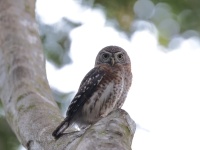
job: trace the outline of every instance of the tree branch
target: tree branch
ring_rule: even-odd
[[[117,110],[90,127],[86,132],[79,132],[72,134],[63,136],[56,141],[51,135],[52,132],[63,119],[63,118],[60,114],[59,109],[55,101],[53,100],[50,88],[46,77],[45,66],[45,59],[43,54],[42,47],[35,19],[35,1],[31,0],[0,0],[0,97],[3,105],[7,120],[12,129],[23,146],[31,150],[52,150],[75,149],[79,150],[112,149],[117,149],[126,150],[131,149],[131,144],[135,129],[135,124],[124,110]]]

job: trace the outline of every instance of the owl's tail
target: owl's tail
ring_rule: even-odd
[[[62,134],[68,127],[69,125],[68,118],[66,117],[57,128],[53,131],[52,136],[56,139],[58,139]]]

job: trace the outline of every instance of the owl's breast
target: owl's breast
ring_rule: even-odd
[[[99,84],[98,83],[97,89],[93,94],[87,101],[87,106],[86,104],[83,108],[83,112],[82,112],[87,120],[87,121],[92,123],[95,122],[102,117],[104,117],[108,115],[114,108],[119,99],[120,98],[123,91],[123,87],[124,81],[121,73],[113,72],[105,75]]]

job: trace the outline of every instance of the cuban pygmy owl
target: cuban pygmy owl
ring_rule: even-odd
[[[80,128],[96,122],[103,117],[105,117],[112,111],[121,108],[127,96],[127,94],[131,85],[132,81],[131,62],[129,57],[125,50],[117,46],[107,46],[100,51],[96,57],[95,66],[92,70],[90,70],[84,78],[81,83],[78,91],[74,98],[69,106],[66,116],[64,120],[56,129],[52,134],[56,139],[60,137],[65,130],[72,124],[77,124]]]

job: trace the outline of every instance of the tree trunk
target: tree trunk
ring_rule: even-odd
[[[6,118],[10,126],[23,146],[31,150],[59,150],[63,149],[74,150],[93,150],[97,149],[106,150],[106,149],[113,150],[111,149],[127,150],[131,149],[132,140],[135,130],[135,124],[126,112],[120,109],[113,112],[105,118],[102,119],[84,132],[77,132],[73,134],[63,136],[57,140],[56,140],[51,136],[52,132],[63,119],[59,111],[59,109],[56,103],[53,99],[49,85],[46,77],[45,64],[45,60],[35,18],[35,0],[0,0],[0,96],[6,116]]]

